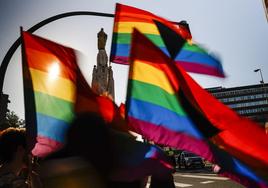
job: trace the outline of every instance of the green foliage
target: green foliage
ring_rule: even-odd
[[[7,112],[6,119],[4,123],[0,124],[0,130],[3,130],[9,127],[25,127],[25,122],[24,120],[19,118],[15,113],[14,111],[10,111],[12,112]]]

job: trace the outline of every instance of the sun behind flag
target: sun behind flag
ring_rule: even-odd
[[[127,128],[122,121],[119,110],[115,104],[111,100],[106,97],[96,95],[91,89],[84,78],[77,64],[76,59],[75,51],[72,49],[34,35],[26,32],[22,32],[23,42],[22,52],[23,58],[23,71],[24,89],[25,111],[25,119],[30,141],[29,142],[32,153],[36,156],[43,157],[61,148],[65,141],[65,134],[76,113],[92,112],[97,113],[108,122],[117,121],[113,128],[123,131],[127,131]]]
[[[221,168],[220,174],[228,177],[248,187],[268,187],[267,180],[264,180],[268,172],[268,137],[259,126],[247,119],[240,117],[234,112],[226,106],[218,101],[198,85],[181,67],[174,64],[172,60],[168,57],[143,35],[136,30],[134,30],[131,49],[129,78],[126,109],[126,116],[130,125],[140,134],[145,138],[159,144],[176,148],[190,151],[197,154],[214,163],[218,164]]]
[[[174,58],[176,63],[180,64],[185,70],[191,72],[211,75],[220,77],[224,77],[224,74],[222,66],[219,60],[209,54],[203,49],[197,45],[191,42],[187,41],[191,39],[191,35],[188,29],[184,25],[180,24],[175,24],[165,19],[143,10],[129,6],[124,5],[120,4],[116,4],[116,7],[114,23],[112,43],[110,61],[114,63],[125,64],[129,64],[128,59],[130,50],[131,34],[134,28],[135,27],[147,37],[157,46],[164,52],[168,55],[172,51],[170,57]],[[174,39],[174,35],[170,36],[166,35],[164,39],[160,35],[161,31],[159,31],[155,22],[156,21],[164,25],[182,38],[186,40],[186,42],[180,52],[178,50],[178,46],[174,45],[169,46],[170,43],[166,43],[167,40],[171,41]],[[180,41],[178,44],[181,45]]]
[[[116,156],[116,160],[110,163],[116,163],[111,179],[119,181],[129,181],[138,180],[150,174],[157,174],[160,176],[173,171],[173,166],[163,151],[155,146],[135,141],[133,137],[126,133],[128,129],[119,109],[109,98],[94,94],[80,71],[76,61],[75,50],[26,32],[22,32],[23,41],[22,53],[23,57],[23,72],[25,101],[26,129],[30,135],[28,135],[30,147],[34,156],[43,157],[55,152],[64,146],[65,142],[65,135],[72,121],[77,114],[83,114],[86,112],[92,112],[101,116],[111,127],[111,136],[113,152],[108,154]],[[90,128],[85,130],[91,130]]]

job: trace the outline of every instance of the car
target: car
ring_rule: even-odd
[[[201,158],[201,157],[187,151],[182,151],[177,157],[176,163],[180,170],[183,166],[185,169],[198,167],[203,168],[205,167],[205,164],[203,158]]]

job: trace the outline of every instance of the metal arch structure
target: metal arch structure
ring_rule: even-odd
[[[69,12],[56,15],[46,19],[40,22],[33,26],[29,29],[27,31],[31,33],[35,32],[35,31],[44,26],[54,21],[58,20],[62,18],[74,16],[81,16],[86,15],[91,16],[110,17],[114,17],[114,14],[104,13],[97,12],[81,11],[76,11],[74,12]],[[4,58],[1,64],[0,69],[0,94],[3,93],[3,87],[5,75],[10,60],[17,49],[21,43],[21,37],[19,37],[13,44],[9,49]]]

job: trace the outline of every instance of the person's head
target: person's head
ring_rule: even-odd
[[[26,134],[25,129],[19,128],[12,128],[10,127],[0,132],[0,164],[12,162],[13,160],[17,159],[21,160],[22,163],[26,153]]]
[[[110,154],[110,138],[108,128],[108,126],[103,119],[99,115],[92,113],[86,113],[78,116],[76,118],[71,125],[68,131],[67,136],[67,142],[66,146],[68,151],[74,155],[78,155],[83,157],[92,163],[92,165],[96,167],[96,169],[102,173],[105,173],[109,171],[109,166],[112,162]]]

